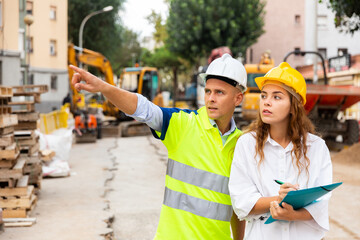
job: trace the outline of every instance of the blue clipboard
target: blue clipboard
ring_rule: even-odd
[[[342,182],[341,182],[336,183],[322,186],[305,189],[303,189],[295,191],[290,191],[280,203],[280,207],[283,202],[284,202],[293,206],[294,210],[296,210],[302,208],[315,202],[317,199],[330,192],[342,184]],[[270,216],[265,223],[265,224],[269,224],[273,222],[278,220],[273,218]]]

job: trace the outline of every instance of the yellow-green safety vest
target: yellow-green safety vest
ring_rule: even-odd
[[[155,240],[199,240],[204,239],[213,240],[219,239],[224,240],[231,239],[230,226],[230,220],[233,212],[228,189],[228,184],[233,154],[236,142],[241,133],[239,129],[230,134],[224,145],[223,145],[219,130],[211,125],[205,107],[195,111],[173,108],[162,108],[163,114],[163,124],[161,132],[152,130],[154,136],[162,140],[168,151],[168,159],[164,199],[161,211],[160,219]]]

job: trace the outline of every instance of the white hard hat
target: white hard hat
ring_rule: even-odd
[[[206,82],[207,79],[212,78],[222,80],[230,84],[235,87],[237,87],[243,92],[245,92],[247,88],[247,74],[245,68],[241,62],[233,58],[229,54],[225,53],[221,58],[218,58],[211,62],[207,69],[206,73],[201,73],[199,76]]]

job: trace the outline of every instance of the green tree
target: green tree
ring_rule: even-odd
[[[68,2],[68,40],[76,45],[79,45],[79,35],[80,25],[83,19],[89,14],[102,9],[107,6],[114,6],[112,11],[93,16],[87,21],[83,31],[83,47],[101,53],[109,59],[113,66],[115,62],[114,59],[121,50],[122,46],[121,44],[124,37],[125,39],[127,33],[122,26],[118,13],[125,0],[89,0],[85,1],[81,0],[72,0]]]
[[[166,27],[162,18],[161,14],[156,13],[153,9],[152,12],[147,18],[148,22],[153,25],[154,25],[155,31],[153,34],[153,37],[155,41],[157,47],[163,45],[168,35],[167,34]]]
[[[145,50],[142,59],[144,64],[147,65],[155,67],[162,70],[165,74],[171,73],[172,74],[173,84],[173,94],[174,98],[176,101],[177,92],[176,94],[178,82],[178,72],[182,70],[184,70],[184,64],[178,56],[167,49],[166,46],[162,46],[162,47],[155,49],[154,53],[149,52],[151,51]],[[173,103],[175,107],[175,101]]]
[[[245,54],[246,49],[257,41],[257,38],[264,32],[263,27],[264,23],[263,19],[264,11],[263,13],[264,3],[260,0],[169,0],[170,4],[169,16],[167,20],[167,31],[169,36],[167,42],[170,50],[195,63],[199,58],[208,56],[212,49],[221,46],[229,46],[234,55]]]
[[[121,68],[125,67],[134,66],[135,62],[139,62],[141,57],[142,50],[139,42],[138,41],[138,34],[126,28],[122,31],[120,42],[117,45],[116,51],[112,53],[110,53],[110,56],[112,56],[112,65],[115,72],[118,73],[120,72]]]
[[[354,32],[359,30],[360,28],[360,5],[358,0],[328,0],[327,4],[329,9],[330,7],[335,14],[335,17],[334,22],[336,27],[342,31],[353,34]],[[324,0],[319,0],[320,4]]]

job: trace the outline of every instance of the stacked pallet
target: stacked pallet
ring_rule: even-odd
[[[26,198],[30,201],[31,197],[27,192],[32,190],[27,185],[27,181],[28,177],[24,176],[23,172],[25,164],[25,161],[19,158],[20,152],[14,138],[14,128],[18,122],[17,115],[12,114],[11,108],[9,104],[13,95],[12,88],[4,87],[0,87],[1,92],[0,96],[0,150],[0,206],[2,209],[2,217],[6,218],[14,216],[14,212],[22,211],[26,213],[26,208],[30,204],[24,205],[24,204],[22,199]]]
[[[47,85],[25,85],[21,86],[16,86],[12,87],[14,97],[10,103],[12,107],[12,112],[17,114],[18,123],[15,127],[14,137],[20,149],[20,159],[25,160],[24,174],[29,176],[29,184],[34,185],[37,190],[41,189],[42,169],[42,165],[39,154],[39,136],[36,135],[35,131],[37,128],[37,122],[40,116],[39,112],[35,112],[35,104],[40,102],[40,95],[48,91]]]
[[[27,219],[32,209],[35,207],[37,198],[35,190],[40,188],[41,173],[41,162],[39,154],[39,137],[34,133],[37,126],[37,121],[39,117],[39,113],[35,112],[35,104],[40,101],[40,94],[47,91],[47,87],[43,85],[39,86],[30,85],[10,88],[0,87],[7,90],[9,94],[5,95],[1,94],[2,103],[1,107],[2,115],[0,115],[0,145],[1,149],[0,154],[0,206],[3,210],[2,214],[5,222],[5,226],[12,226],[17,225],[13,219],[21,219],[21,225],[32,224],[33,220],[25,223],[23,218]]]

